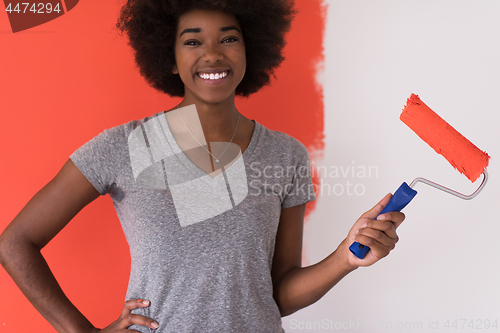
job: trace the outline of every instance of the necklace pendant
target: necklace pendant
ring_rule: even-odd
[[[214,160],[217,162],[215,163],[219,163],[219,159]]]

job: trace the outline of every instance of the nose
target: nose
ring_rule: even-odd
[[[221,49],[221,45],[217,43],[210,43],[206,45],[203,57],[203,60],[207,62],[215,63],[218,61],[222,60],[224,56]]]

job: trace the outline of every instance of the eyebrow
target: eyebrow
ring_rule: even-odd
[[[189,28],[182,31],[179,36],[180,37],[185,33],[197,33],[201,32],[202,29],[200,28]],[[242,32],[235,26],[229,26],[227,27],[223,27],[219,30],[222,32],[233,30],[237,30],[240,34]]]

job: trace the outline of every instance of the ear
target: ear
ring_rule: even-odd
[[[178,70],[176,65],[174,65],[172,69],[172,73],[175,74],[179,74]]]

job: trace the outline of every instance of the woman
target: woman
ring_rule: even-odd
[[[240,114],[235,105],[235,95],[249,96],[269,82],[269,76],[282,60],[281,52],[294,10],[286,1],[163,1],[129,0],[118,22],[118,28],[128,33],[141,73],[153,87],[172,96],[183,96],[182,102],[173,109],[106,130],[73,153],[56,177],[37,193],[0,237],[0,258],[3,265],[38,311],[60,332],[203,332],[207,331],[242,332],[281,332],[281,317],[314,303],[347,274],[360,266],[369,266],[388,254],[398,240],[396,229],[405,216],[397,211],[376,217],[391,198],[389,194],[356,222],[345,239],[334,252],[318,264],[301,268],[302,225],[306,203],[315,199],[310,176],[308,152],[300,142],[283,133],[272,131]],[[109,194],[112,198],[131,250],[132,265],[127,297],[121,316],[104,329],[96,329],[66,298],[39,252],[81,209],[99,196]],[[371,247],[369,255],[362,261],[350,253],[348,247],[354,240]]]

